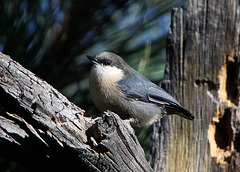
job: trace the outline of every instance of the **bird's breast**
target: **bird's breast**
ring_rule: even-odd
[[[97,107],[101,110],[105,110],[117,99],[118,99],[120,93],[117,87],[117,82],[122,79],[124,75],[122,70],[115,67],[99,65],[97,65],[92,68],[89,81],[90,93],[91,96],[93,101]]]

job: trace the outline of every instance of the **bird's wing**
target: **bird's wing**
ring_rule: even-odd
[[[149,103],[153,103],[158,105],[165,106],[167,113],[172,114],[177,114],[188,119],[192,119],[194,118],[190,112],[182,107],[174,98],[161,88],[159,87],[143,76],[136,72],[135,74],[121,80],[118,83],[119,88],[124,92],[124,95],[126,99],[143,101]]]
[[[160,104],[164,104],[165,106],[165,108],[168,114],[177,114],[187,119],[193,120],[194,118],[194,117],[188,110],[184,108],[170,95],[162,89],[158,87],[151,87],[149,90],[149,101],[153,103]],[[162,103],[163,102],[165,103]]]
[[[181,106],[174,98],[161,88],[159,87],[143,76],[136,72],[135,74],[121,80],[118,83],[119,88],[123,91],[126,98],[135,100],[137,99],[145,102],[161,104],[162,105],[167,105],[174,104],[177,106]]]

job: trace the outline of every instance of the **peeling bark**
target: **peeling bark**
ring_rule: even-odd
[[[168,172],[175,171],[239,171],[240,153],[240,103],[239,99],[240,77],[239,73],[240,61],[239,39],[240,35],[240,6],[238,0],[203,1],[189,0],[185,21],[185,23],[183,17],[183,10],[179,8],[172,9],[172,16],[167,45],[167,59],[166,78],[163,83],[163,87],[178,100],[181,104],[192,112],[196,118],[194,123],[178,117],[162,119],[154,125],[153,130],[151,153],[151,165],[155,171],[164,171]]]

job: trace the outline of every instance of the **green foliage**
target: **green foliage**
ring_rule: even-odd
[[[7,54],[59,90],[73,102],[87,111],[86,115],[97,114],[101,114],[93,105],[89,95],[88,82],[88,77],[90,69],[90,64],[85,56],[87,54],[93,55],[102,51],[111,51],[123,57],[127,62],[141,73],[156,83],[163,79],[165,63],[165,42],[170,22],[170,11],[172,7],[183,6],[184,0],[144,1],[128,0],[103,0],[99,1],[95,0],[86,1],[80,0],[68,0],[64,1],[56,0],[37,0],[33,1],[27,0],[0,0],[0,7],[1,12],[0,19],[0,51]],[[149,147],[150,139],[149,135],[151,129],[146,130],[146,128],[136,129],[139,134],[139,139],[146,151]]]

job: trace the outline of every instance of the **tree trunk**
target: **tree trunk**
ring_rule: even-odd
[[[217,171],[239,171],[240,167],[240,115],[239,86],[240,77],[239,72],[240,56],[239,45],[240,20],[239,1],[235,0],[216,0],[210,1],[200,0],[189,0],[185,21],[183,21],[183,10],[179,8],[172,10],[172,16],[167,45],[167,58],[166,78],[162,86],[179,101],[184,107],[188,109],[194,114],[196,118],[193,122],[177,117],[167,117],[160,120],[154,125],[153,130],[150,163],[155,171],[169,172],[174,171],[187,171],[192,172],[198,171],[202,172]]]
[[[39,78],[6,55],[0,53],[0,150],[0,156],[19,162],[27,169],[31,171],[130,171],[153,171],[145,158],[144,153],[135,135],[133,130],[127,121],[123,121],[116,114],[107,111],[102,118],[93,119],[84,117],[84,111],[72,103],[60,93],[44,81]]]

